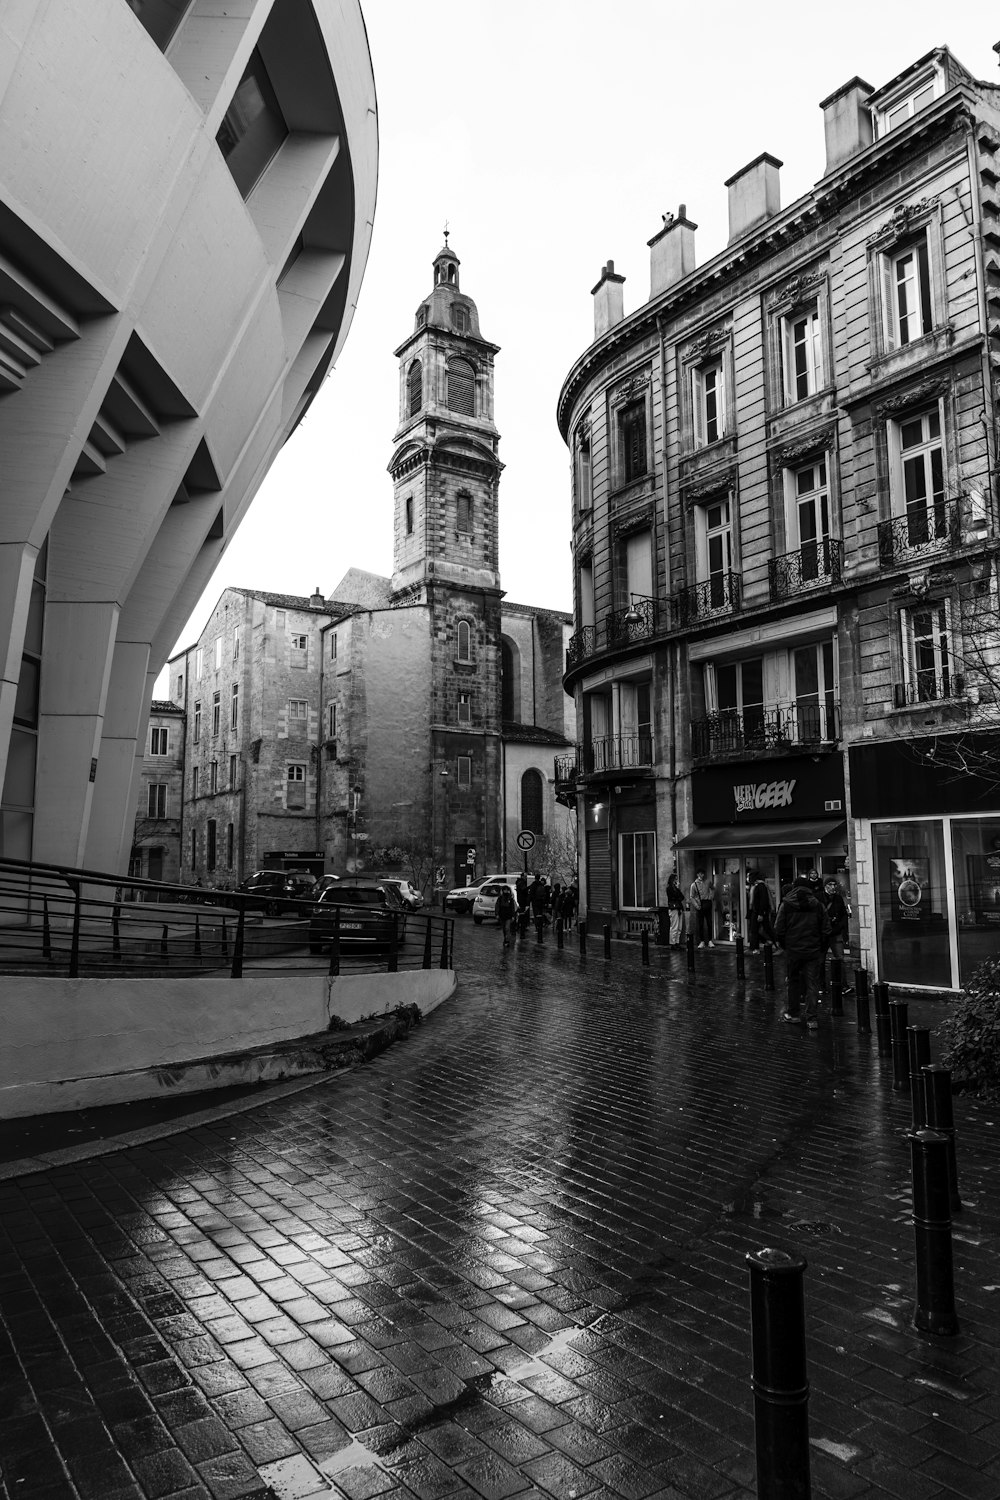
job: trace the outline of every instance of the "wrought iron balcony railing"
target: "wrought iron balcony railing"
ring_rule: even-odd
[[[554,765],[554,776],[556,785],[574,782],[578,773],[578,758],[577,753],[555,756]]]
[[[909,682],[893,684],[894,706],[898,708],[940,700],[964,698],[966,690],[965,674],[950,672],[947,668],[938,673],[918,670]]]
[[[609,648],[620,648],[651,637],[656,633],[657,613],[656,601],[650,597],[633,595],[629,606],[608,613],[605,622],[607,644]]]
[[[648,733],[640,733],[632,735],[610,735],[595,737],[582,746],[582,766],[584,774],[595,774],[628,770],[639,770],[652,767],[654,750],[652,734]]]
[[[771,559],[768,565],[771,602],[788,597],[804,589],[839,584],[842,579],[843,544],[840,540],[827,537],[804,543],[794,551]]]
[[[696,758],[740,758],[781,753],[785,751],[836,742],[840,736],[839,704],[809,703],[718,711],[692,723],[692,755]]]
[[[597,648],[597,634],[595,626],[587,626],[582,628],[570,637],[567,648],[566,657],[566,667],[567,671],[571,670],[583,660],[594,654]]]
[[[878,523],[878,550],[880,566],[886,567],[931,552],[940,551],[956,547],[961,540],[959,506],[956,501],[941,500],[910,505],[905,515]]]
[[[694,621],[740,610],[741,580],[739,574],[729,571],[712,575],[707,581],[682,588],[676,594],[673,601],[677,624],[682,627]]]

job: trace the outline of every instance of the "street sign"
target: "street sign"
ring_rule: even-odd
[[[536,841],[534,833],[528,830],[523,830],[518,833],[516,840],[518,849],[524,852],[530,851],[534,846]]]
[[[466,865],[475,865],[476,861],[476,848],[473,846],[469,846],[467,850],[466,859]]]

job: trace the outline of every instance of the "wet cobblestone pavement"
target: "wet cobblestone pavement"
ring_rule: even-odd
[[[963,1212],[953,1236],[960,1336],[937,1340],[912,1330],[913,1238],[909,1214],[908,1098],[892,1093],[891,1069],[847,1013],[813,1034],[778,1024],[779,1007],[754,974],[740,991],[726,951],[703,956],[692,982],[678,953],[643,972],[634,946],[611,962],[533,943],[504,952],[496,931],[460,923],[456,946],[460,991],[405,1040],[361,1070],[187,1132],[0,1184],[0,1492],[5,1500],[196,1500],[341,1494],[349,1500],[544,1497],[554,1500],[705,1500],[754,1494],[746,1251],[770,1244],[805,1253],[813,1495],[985,1500],[1000,1496],[1000,1279],[994,1111],[956,1100]],[[940,1014],[911,1006],[911,1023]]]

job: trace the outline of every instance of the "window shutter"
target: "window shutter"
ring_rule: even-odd
[[[894,703],[894,707],[898,709],[906,707],[906,685],[903,683],[896,683],[893,685]]]

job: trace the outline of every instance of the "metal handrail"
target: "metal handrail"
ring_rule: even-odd
[[[840,737],[839,704],[814,703],[785,705],[739,710],[720,710],[692,723],[692,755],[696,758],[747,756],[774,753],[836,742]]]
[[[928,552],[954,549],[961,541],[959,507],[958,502],[941,499],[925,502],[909,507],[907,513],[878,523],[877,531],[879,563],[885,568],[902,559],[910,559]]]
[[[803,544],[793,551],[768,560],[770,599],[776,601],[804,589],[839,584],[842,580],[843,543],[839,538],[823,537]]]

